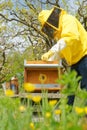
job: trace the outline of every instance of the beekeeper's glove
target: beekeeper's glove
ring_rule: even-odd
[[[54,52],[50,50],[49,51],[42,55],[41,59],[47,61],[48,61],[49,58],[54,55]]]
[[[60,39],[48,52],[42,55],[41,59],[47,61],[50,59],[51,59],[52,56],[57,54],[58,56],[59,57],[60,57],[59,54],[60,51],[66,47],[66,43],[65,43],[64,39]],[[55,60],[55,55],[53,59],[52,57],[52,60]],[[59,59],[60,61],[60,58]]]

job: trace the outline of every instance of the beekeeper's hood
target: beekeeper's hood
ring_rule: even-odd
[[[41,28],[42,32],[51,37],[53,37],[53,35],[54,31],[58,30],[59,26],[59,16],[61,12],[64,12],[64,10],[55,6],[55,7],[50,10],[42,10],[39,14],[38,19],[40,22],[42,26],[42,30]]]

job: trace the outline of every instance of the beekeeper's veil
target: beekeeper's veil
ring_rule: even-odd
[[[42,10],[39,14],[38,18],[42,26],[42,29],[41,29],[43,33],[44,33],[48,36],[52,38],[54,33],[54,31],[58,30],[59,22],[59,17],[61,10],[60,8],[56,7],[55,7],[50,10]]]

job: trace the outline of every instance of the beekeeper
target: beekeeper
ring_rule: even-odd
[[[82,76],[81,83],[81,88],[87,90],[87,33],[83,26],[81,24],[74,16],[67,14],[67,12],[66,11],[62,9],[57,7],[54,7],[50,10],[42,10],[39,14],[38,18],[42,26],[42,27],[41,31],[45,34],[50,38],[54,39],[56,42],[56,43],[49,51],[42,55],[41,59],[46,61],[51,60],[51,57],[53,57],[52,60],[55,60],[56,57],[53,55],[58,54],[56,55],[62,59],[65,59],[68,65],[72,67],[70,68],[76,70],[78,75],[81,76]],[[74,96],[70,96],[69,104],[73,104],[74,98]]]

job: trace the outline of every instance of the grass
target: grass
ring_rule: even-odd
[[[47,94],[48,93],[43,93],[46,94],[43,98],[38,96],[34,97],[31,96],[31,93],[28,88],[26,89],[30,92],[26,95],[27,101],[28,102],[24,101],[21,102],[20,98],[11,98],[9,95],[5,96],[2,97],[3,93],[4,92],[0,91],[0,129],[3,130],[47,130],[86,130],[87,128],[87,120],[85,115],[87,114],[87,107],[85,103],[85,102],[87,98],[87,93],[85,90],[81,90],[78,86],[79,86],[78,82],[79,78],[77,78],[77,76],[75,72],[66,72],[62,77],[61,79],[57,81],[59,83],[65,86],[63,88],[61,91],[61,92],[63,95],[59,101],[57,100],[52,100],[48,101]],[[69,106],[67,103],[67,96],[71,94],[74,93],[76,97],[75,100],[74,104],[73,106]],[[41,111],[37,111],[37,116],[36,116],[33,114],[35,105],[35,107]],[[41,121],[40,119],[39,121],[35,118],[40,117]],[[33,101],[34,105],[32,105],[32,101]],[[68,85],[69,83],[69,87]]]

